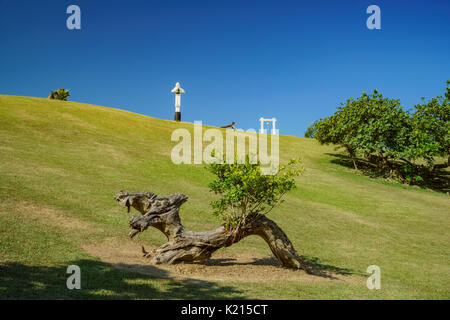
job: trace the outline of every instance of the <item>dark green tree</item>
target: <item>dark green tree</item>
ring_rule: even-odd
[[[385,98],[374,89],[373,95],[369,95],[363,92],[361,97],[355,100],[351,98],[347,100],[346,105],[342,104],[332,116],[315,122],[307,131],[322,144],[334,144],[345,148],[353,162],[355,169],[357,169],[356,160],[359,153],[372,161],[378,166],[383,167],[388,167],[388,160],[394,157],[394,151],[397,147],[397,142],[402,139],[397,138],[403,134],[408,120],[408,114],[401,108],[399,100]]]
[[[425,159],[428,170],[432,173],[436,169],[450,167],[449,157],[450,153],[450,80],[448,80],[446,90],[444,96],[438,96],[425,103],[416,105],[411,118],[411,130],[409,136],[409,144],[405,149],[405,157],[412,159]],[[439,163],[437,158],[445,159]]]
[[[306,132],[307,136],[316,138],[321,144],[332,144],[343,147],[346,149],[356,169],[356,158],[362,156],[382,172],[398,177],[402,182],[411,183],[418,183],[432,175],[439,168],[445,168],[449,166],[450,142],[450,89],[450,79],[447,83],[445,95],[436,97],[427,102],[415,106],[412,112],[404,111],[399,100],[385,98],[375,90],[371,96],[363,92],[362,96],[355,100],[351,98],[347,100],[346,105],[342,104],[332,116],[314,122]]]

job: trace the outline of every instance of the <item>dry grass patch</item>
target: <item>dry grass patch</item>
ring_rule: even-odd
[[[157,248],[139,240],[121,241],[115,238],[109,238],[100,243],[85,245],[81,247],[91,255],[119,269],[153,276],[159,278],[167,278],[179,280],[186,280],[191,279],[211,281],[242,281],[249,282],[294,281],[308,282],[335,281],[343,281],[360,285],[362,280],[357,276],[347,276],[331,273],[332,279],[308,274],[301,270],[293,270],[280,267],[277,260],[273,257],[263,256],[256,254],[231,254],[223,250],[218,251],[211,259],[209,265],[191,264],[159,265],[155,266],[150,264],[149,259],[142,257],[140,245],[144,245],[147,251]]]
[[[0,215],[5,215],[13,213],[29,221],[36,221],[41,224],[47,225],[52,227],[61,228],[67,230],[82,230],[92,232],[102,232],[103,230],[93,226],[85,221],[71,217],[69,217],[59,210],[51,207],[26,201],[19,201],[11,204],[11,212],[7,212],[6,210],[0,210]]]

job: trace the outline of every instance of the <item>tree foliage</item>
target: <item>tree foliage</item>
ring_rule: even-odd
[[[213,163],[206,166],[212,173],[216,175],[216,179],[209,184],[210,190],[216,194],[220,195],[219,199],[211,202],[214,215],[224,222],[226,228],[229,229],[237,228],[245,224],[247,218],[252,215],[266,214],[272,210],[276,205],[282,201],[282,197],[289,191],[296,187],[294,178],[302,173],[304,169],[300,164],[300,159],[291,159],[286,165],[280,166],[278,173],[274,175],[265,175],[261,174],[259,163],[250,163],[248,154],[243,164],[238,164],[236,158],[233,164],[223,164]]]
[[[48,98],[51,99],[59,100],[63,100],[66,101],[70,95],[69,90],[68,90],[61,88],[57,90],[51,92]]]
[[[321,144],[334,144],[345,148],[357,170],[356,159],[361,156],[382,171],[395,176],[408,183],[420,182],[437,168],[443,168],[449,165],[450,112],[449,108],[450,90],[448,80],[445,96],[438,96],[422,104],[416,105],[412,111],[404,110],[399,100],[385,98],[376,90],[370,95],[363,92],[361,97],[355,100],[350,97],[345,104],[342,104],[332,116],[316,121],[306,131],[307,136],[316,138]],[[446,157],[446,163],[436,163],[437,158]]]
[[[409,145],[405,152],[411,159],[423,158],[432,172],[437,168],[441,168],[449,166],[450,142],[450,79],[447,83],[445,95],[436,97],[425,103],[416,105],[411,120],[411,129],[409,137]],[[446,158],[446,162],[442,163],[436,163],[436,157]]]

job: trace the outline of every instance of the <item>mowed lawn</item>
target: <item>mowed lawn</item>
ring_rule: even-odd
[[[109,242],[131,249],[130,255],[142,260],[138,242],[160,246],[166,239],[155,229],[146,230],[136,241],[128,238],[128,222],[132,214],[117,206],[113,198],[117,191],[151,191],[158,194],[184,193],[190,198],[181,211],[182,222],[189,229],[203,231],[217,227],[219,223],[211,214],[209,203],[215,196],[208,191],[208,183],[214,178],[200,165],[174,165],[170,159],[170,153],[175,143],[169,140],[174,129],[185,128],[193,132],[193,124],[161,120],[121,110],[78,103],[35,98],[0,95],[0,299],[23,298],[71,298],[222,299],[226,298],[301,299],[450,299],[450,196],[446,194],[355,174],[353,170],[338,163],[338,152],[332,147],[320,146],[315,140],[280,135],[280,149],[281,163],[292,157],[301,157],[306,170],[297,180],[297,188],[286,197],[286,201],[269,214],[284,230],[300,254],[309,262],[337,276],[333,279],[308,275],[301,271],[290,271],[274,267],[261,278],[242,277],[238,272],[250,269],[256,274],[266,271],[264,263],[241,263],[237,266],[232,263],[245,256],[247,260],[254,256],[263,262],[270,258],[272,254],[262,238],[250,237],[229,248],[218,251],[217,256],[238,257],[212,269],[225,276],[193,277],[176,277],[161,266],[148,266],[153,272],[142,273],[123,257],[119,266],[100,257],[108,256],[115,260],[114,252],[107,252]],[[81,267],[82,290],[67,290],[67,265],[77,265]],[[370,290],[366,288],[367,268],[370,264],[381,267],[381,290]],[[280,280],[284,272],[290,275]]]

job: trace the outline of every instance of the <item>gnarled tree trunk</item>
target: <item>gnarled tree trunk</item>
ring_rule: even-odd
[[[182,204],[187,201],[188,197],[182,194],[173,194],[167,197],[158,196],[150,192],[142,192],[128,193],[121,190],[115,197],[121,207],[133,207],[143,215],[130,219],[130,225],[131,229],[130,238],[152,226],[164,233],[169,241],[152,252],[148,252],[143,248],[144,256],[151,258],[151,263],[158,264],[172,264],[178,262],[207,263],[214,252],[223,247],[227,247],[250,235],[258,235],[264,239],[277,259],[283,267],[302,269],[307,269],[301,258],[284,232],[271,220],[264,215],[252,215],[247,217],[245,224],[236,229],[230,231],[221,226],[214,230],[203,232],[195,232],[184,229],[179,216],[179,209]]]

